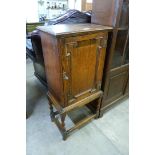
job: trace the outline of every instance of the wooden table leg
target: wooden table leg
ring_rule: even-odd
[[[55,115],[53,110],[53,106],[51,104],[50,107],[50,116],[52,123],[54,121],[55,117]]]
[[[98,100],[98,102],[96,110],[96,118],[95,116],[96,119],[99,118],[99,112],[102,100],[102,94]]]
[[[67,138],[67,134],[65,124],[66,113],[65,113],[61,115],[61,122],[63,133],[63,140],[66,140]]]
[[[53,111],[53,106],[48,96],[47,96],[50,110],[50,117],[52,122],[53,122],[55,118],[54,109]]]

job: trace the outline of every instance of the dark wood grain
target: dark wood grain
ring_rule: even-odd
[[[93,0],[92,15],[92,23],[104,25],[111,26],[114,28],[112,33],[110,34],[107,47],[107,54],[105,60],[105,66],[103,71],[102,88],[102,89],[104,93],[100,110],[100,117],[102,117],[105,110],[106,109],[121,99],[127,96],[128,96],[129,90],[128,92],[129,84],[128,86],[129,81],[128,76],[129,78],[129,37],[128,33],[129,23],[129,1],[127,0]]]
[[[64,139],[66,139],[67,135],[74,130],[85,124],[93,118],[99,116],[99,109],[101,106],[101,101],[103,94],[101,90],[102,79],[104,66],[104,62],[106,53],[107,42],[108,36],[108,32],[113,29],[110,27],[92,24],[70,24],[66,25],[56,26],[48,26],[38,27],[41,38],[42,43],[45,66],[48,88],[48,98],[50,103],[50,107],[53,104],[57,111],[53,112],[51,107],[51,119],[55,122],[62,134]],[[97,100],[96,105],[96,109],[95,113],[91,116],[85,119],[78,123],[72,128],[70,130],[66,130],[65,123],[65,118],[67,113],[72,110],[86,105],[95,100]],[[60,122],[57,118],[58,113],[60,117]]]

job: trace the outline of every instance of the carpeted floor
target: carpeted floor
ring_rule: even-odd
[[[128,136],[128,126],[129,118],[128,120],[129,115],[128,108],[128,99],[121,102],[116,106],[104,114],[102,118],[94,120],[85,126],[71,134],[67,140],[63,141],[60,133],[55,124],[51,122],[49,115],[49,111],[48,102],[46,96],[46,90],[38,80],[33,74],[34,73],[32,61],[29,59],[27,59],[27,78],[26,82],[27,92],[26,96],[27,96],[27,114],[31,116],[26,120],[27,128],[26,135],[27,133],[27,149],[27,155],[129,155]],[[73,124],[71,119],[68,116],[66,122],[69,126]]]

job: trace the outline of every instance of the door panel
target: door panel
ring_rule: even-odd
[[[96,59],[96,44],[95,40],[84,40],[86,41],[82,41],[78,42],[77,48],[73,48],[75,49],[71,52],[71,75],[72,79],[71,83],[72,89],[72,95],[75,96],[86,91],[90,91],[92,89],[94,82],[94,78]]]
[[[126,76],[126,74],[128,73],[124,72],[120,74],[110,78],[109,87],[107,98],[111,98],[116,96],[120,96],[123,95],[123,90],[124,92],[123,87],[124,89],[124,83]]]
[[[111,71],[109,81],[107,87],[105,98],[106,100],[106,104],[107,104],[119,98],[120,97],[122,97],[124,95],[127,84],[128,78],[128,67],[126,66],[127,67],[122,67],[113,71]]]
[[[84,39],[83,41],[84,38],[79,37],[71,39],[75,42],[68,42],[69,38],[68,39],[66,44],[65,45],[65,52],[68,57],[64,59],[66,65],[65,65],[64,69],[68,77],[67,84],[68,89],[65,89],[69,92],[66,94],[68,99],[67,100],[77,99],[78,97],[91,93],[100,89],[101,85],[102,77],[102,73],[103,69],[106,50],[106,48],[107,34],[103,36],[101,36],[101,35],[93,39],[91,35]]]

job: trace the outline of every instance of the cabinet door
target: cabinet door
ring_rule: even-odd
[[[66,39],[65,48],[65,54],[64,61],[66,65],[64,67],[63,71],[66,77],[68,83],[66,87],[67,87],[66,91],[67,95],[67,100],[77,99],[79,97],[93,92],[99,90],[101,86],[102,74],[105,56],[106,50],[106,46],[107,34],[102,34],[101,36],[97,36],[89,35],[81,37],[70,38]]]
[[[121,68],[123,69],[119,69],[112,71],[111,71],[109,80],[107,86],[106,94],[105,98],[107,103],[111,102],[115,100],[124,95],[126,86],[127,86],[128,76],[128,66],[124,67]]]

